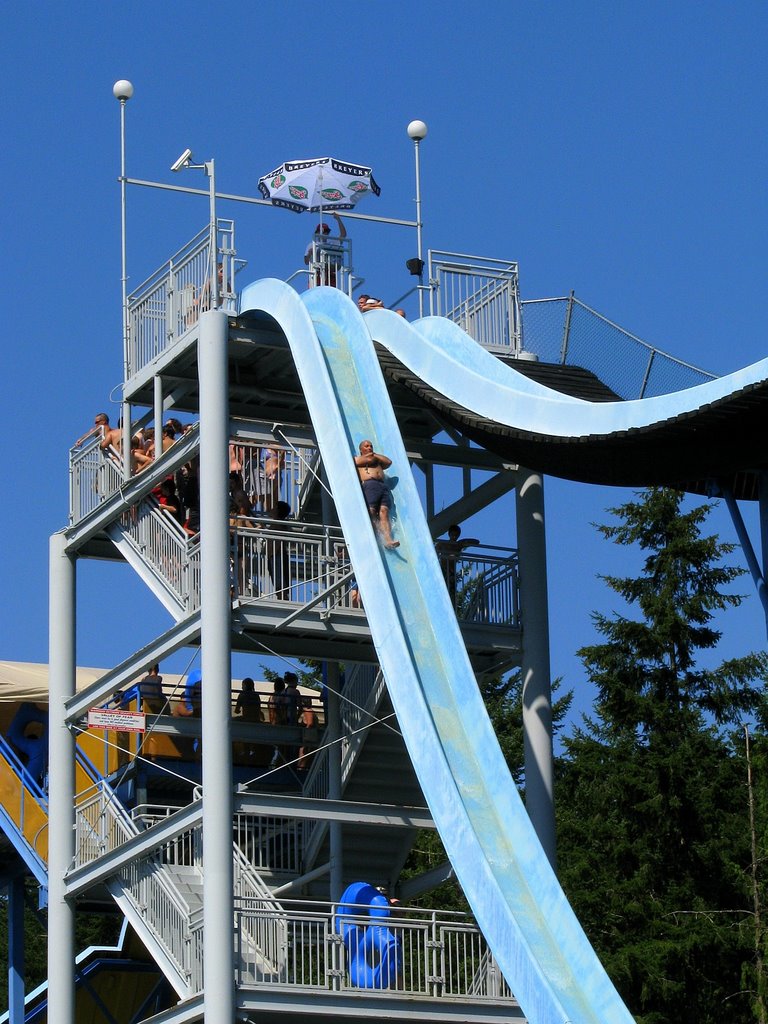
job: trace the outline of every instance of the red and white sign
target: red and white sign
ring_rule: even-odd
[[[144,713],[97,708],[88,710],[88,727],[112,731],[135,732],[144,732],[146,717]]]

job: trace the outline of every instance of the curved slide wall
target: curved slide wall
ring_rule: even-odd
[[[479,924],[530,1024],[630,1024],[632,1019],[591,948],[564,895],[535,834],[508,771],[480,697],[442,577],[388,394],[364,318],[339,290],[318,287],[301,298],[283,282],[265,279],[244,289],[240,311],[262,311],[274,317],[289,340],[365,605],[378,655],[404,738],[447,852]],[[372,529],[352,458],[364,437],[394,461],[390,472],[396,535],[402,546],[390,552],[380,546]]]
[[[480,346],[455,324],[441,317],[426,317],[410,325],[390,310],[372,310],[364,315],[371,335],[425,382],[446,397],[477,414],[510,428],[541,435],[565,439],[599,437],[650,427],[691,414],[768,380],[768,357],[736,372],[681,391],[637,400],[594,403],[559,393],[516,372]]]

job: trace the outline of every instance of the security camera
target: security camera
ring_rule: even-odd
[[[177,172],[184,168],[190,161],[192,157],[192,153],[191,149],[186,149],[184,151],[171,167],[171,172]]]

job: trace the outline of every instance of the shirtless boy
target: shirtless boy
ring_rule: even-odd
[[[391,506],[391,497],[385,478],[384,470],[392,466],[392,460],[386,456],[375,452],[371,440],[362,440],[359,445],[359,455],[354,457],[355,462],[370,515],[375,528],[380,532],[387,548],[396,548],[400,543],[392,538],[389,510]]]

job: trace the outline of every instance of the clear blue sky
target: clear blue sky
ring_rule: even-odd
[[[47,659],[47,537],[67,523],[67,447],[115,397],[121,374],[119,194],[119,108],[110,91],[116,79],[130,78],[136,91],[128,106],[128,175],[171,182],[170,163],[188,146],[200,161],[215,157],[219,190],[255,196],[257,178],[286,158],[331,155],[373,165],[383,192],[367,209],[387,217],[414,217],[413,156],[404,128],[414,117],[427,121],[430,134],[421,147],[426,247],[519,260],[523,298],[575,294],[653,344],[718,374],[765,357],[766,121],[766,3],[445,2],[293,3],[79,3],[19,4],[10,9],[2,33],[3,209],[3,429],[7,455],[2,517],[4,602],[0,658],[43,662]],[[598,538],[591,525],[630,493],[547,479],[552,670],[587,699],[576,648],[594,639],[589,612],[612,607],[597,573],[633,571],[632,561]],[[88,665],[111,665],[158,633],[166,620],[127,571],[82,562],[78,661]],[[129,192],[129,273],[133,287],[207,222],[206,201],[134,189]],[[239,255],[250,261],[241,283],[265,276],[286,277],[299,266],[311,223],[286,211],[231,205],[219,213],[236,218]],[[371,292],[391,301],[410,285],[402,263],[416,251],[413,235],[405,229],[353,224],[355,262]],[[725,617],[722,657],[765,645],[765,626],[753,596],[740,610]],[[487,541],[506,542],[504,514],[477,524]],[[718,512],[712,526],[731,539],[730,522]],[[187,184],[205,186],[201,172],[187,172]]]

